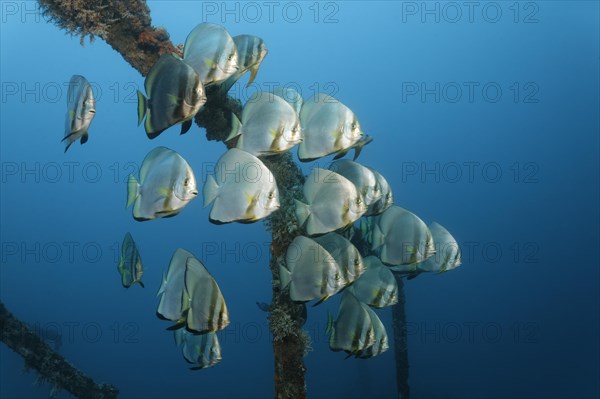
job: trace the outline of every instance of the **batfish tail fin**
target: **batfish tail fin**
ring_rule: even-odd
[[[131,174],[130,174],[128,178],[127,189],[127,203],[126,207],[128,207],[132,205],[139,196],[140,194],[140,186],[138,182],[135,177]]]
[[[139,90],[137,91],[138,103],[137,111],[138,117],[138,127],[142,122],[146,113],[147,107],[147,100],[145,96]]]
[[[206,207],[215,200],[216,196],[217,196],[219,187],[215,179],[212,175],[208,175],[205,183],[203,189],[204,207]]]
[[[298,200],[294,200],[295,202],[295,214],[298,221],[299,226],[303,226],[306,222],[310,214],[310,206]]]

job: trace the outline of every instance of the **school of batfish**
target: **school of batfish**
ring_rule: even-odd
[[[362,358],[378,356],[389,348],[385,326],[373,309],[397,304],[398,289],[394,273],[413,278],[423,272],[441,273],[461,266],[459,244],[446,229],[437,223],[427,226],[416,214],[395,205],[391,187],[380,173],[355,161],[360,152],[372,139],[364,134],[358,118],[350,108],[335,98],[321,92],[306,100],[295,89],[279,87],[272,92],[258,92],[244,105],[240,115],[232,115],[231,129],[226,139],[230,148],[218,160],[213,174],[206,176],[203,187],[204,207],[211,205],[209,220],[214,223],[249,223],[264,219],[280,208],[279,191],[274,175],[260,159],[289,151],[297,145],[299,161],[308,162],[333,154],[334,160],[327,169],[313,168],[302,188],[302,198],[295,198],[295,215],[304,234],[295,237],[287,249],[285,260],[280,266],[280,283],[293,301],[302,302],[317,300],[316,305],[343,291],[336,319],[330,313],[327,331],[331,350]],[[194,117],[207,101],[205,88],[214,84],[223,95],[249,70],[249,84],[253,82],[267,53],[267,47],[261,38],[246,34],[232,37],[223,26],[201,22],[186,38],[182,58],[174,54],[163,54],[150,70],[144,81],[145,95],[138,91],[138,126],[143,121],[147,136],[152,140],[172,126],[181,124],[181,135],[189,130]],[[221,361],[221,349],[216,333],[230,324],[227,307],[219,286],[208,270],[192,253],[180,248],[174,252],[159,289],[158,318],[172,321],[176,345],[182,348],[183,357],[195,369],[210,367]],[[150,151],[142,162],[138,177],[130,175],[127,184],[127,206],[133,206],[133,219],[140,221],[177,216],[198,194],[197,180],[188,162],[174,150],[160,146]],[[88,130],[96,112],[94,96],[90,84],[83,76],[73,75],[69,86],[64,140],[66,152],[78,138],[82,145],[88,141]],[[118,268],[123,286],[127,288],[136,283],[142,286],[143,265],[131,233],[124,236]],[[354,160],[340,159],[353,148],[355,152]],[[255,178],[241,176],[251,169]],[[268,304],[258,304],[264,310],[270,309]]]

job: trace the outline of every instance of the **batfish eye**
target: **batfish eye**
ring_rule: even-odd
[[[184,186],[188,186],[189,180],[189,178],[186,178],[184,181]]]
[[[268,195],[268,199],[270,199],[270,200],[274,198],[275,195],[274,192],[269,192]]]
[[[233,60],[234,56],[233,53],[229,55],[228,58],[229,61]]]
[[[354,260],[354,265],[358,266],[359,262],[359,260],[360,259],[356,258]]]
[[[356,202],[357,205],[359,205],[363,202],[362,201],[360,197],[358,197],[355,202]]]

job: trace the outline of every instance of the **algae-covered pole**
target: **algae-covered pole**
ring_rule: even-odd
[[[26,369],[35,369],[42,379],[52,385],[53,389],[65,389],[79,399],[109,399],[117,397],[118,391],[114,386],[97,383],[76,368],[60,355],[53,350],[25,324],[17,319],[0,302],[0,340],[10,348],[24,358]]]
[[[89,35],[92,40],[96,35],[104,40],[123,56],[129,64],[145,76],[162,53],[180,52],[170,41],[168,33],[163,28],[156,28],[151,25],[150,12],[145,0],[39,0],[41,11],[49,20],[72,35],[80,35],[82,45],[85,36]]]
[[[293,161],[290,152],[280,155],[263,159],[264,163],[273,173],[277,182],[280,195],[280,209],[271,216],[267,223],[272,235],[270,267],[272,274],[272,302],[269,318],[270,329],[273,336],[275,393],[275,399],[300,398],[306,398],[305,368],[303,359],[310,347],[310,337],[302,328],[306,315],[305,305],[292,302],[289,293],[281,289],[279,277],[279,266],[285,263],[286,250],[294,238],[300,234],[294,211],[294,198],[301,198],[301,194],[304,178],[298,166]]]
[[[409,369],[408,356],[408,345],[406,325],[405,302],[405,298],[403,286],[403,280],[399,274],[394,273],[398,287],[398,303],[392,306],[392,321],[394,333],[394,349],[396,368],[397,399],[410,399],[410,392],[408,382]]]

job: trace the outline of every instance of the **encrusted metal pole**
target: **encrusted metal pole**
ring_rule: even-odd
[[[129,64],[145,76],[161,54],[175,52],[180,54],[180,50],[173,46],[166,31],[161,28],[156,28],[151,25],[150,11],[145,0],[38,0],[43,16],[72,35],[80,36],[82,45],[86,35],[92,39],[96,36],[100,37],[122,56]]]
[[[34,369],[39,375],[42,381],[48,382],[52,387],[53,392],[62,389],[66,390],[76,397],[82,399],[112,399],[117,397],[118,391],[113,385],[99,384],[79,370],[51,348],[24,323],[15,318],[0,301],[0,340],[5,343],[8,347],[23,357],[26,369]]]
[[[406,325],[405,300],[402,277],[398,274],[394,273],[395,278],[398,286],[398,303],[392,306],[392,321],[394,333],[394,350],[396,366],[397,399],[410,399],[410,391],[408,382],[409,372],[408,349],[408,341]]]
[[[267,225],[272,234],[270,267],[272,274],[272,301],[269,318],[270,329],[273,336],[275,395],[276,399],[296,398],[301,399],[306,398],[305,369],[304,358],[310,347],[310,337],[307,332],[302,329],[306,316],[306,309],[304,304],[294,303],[290,298],[289,293],[281,288],[279,274],[279,266],[285,263],[286,250],[295,237],[300,234],[294,211],[294,198],[301,198],[302,187],[304,182],[304,177],[289,152],[284,154],[263,159],[264,163],[273,173],[277,182],[280,196],[280,209],[269,218]]]

